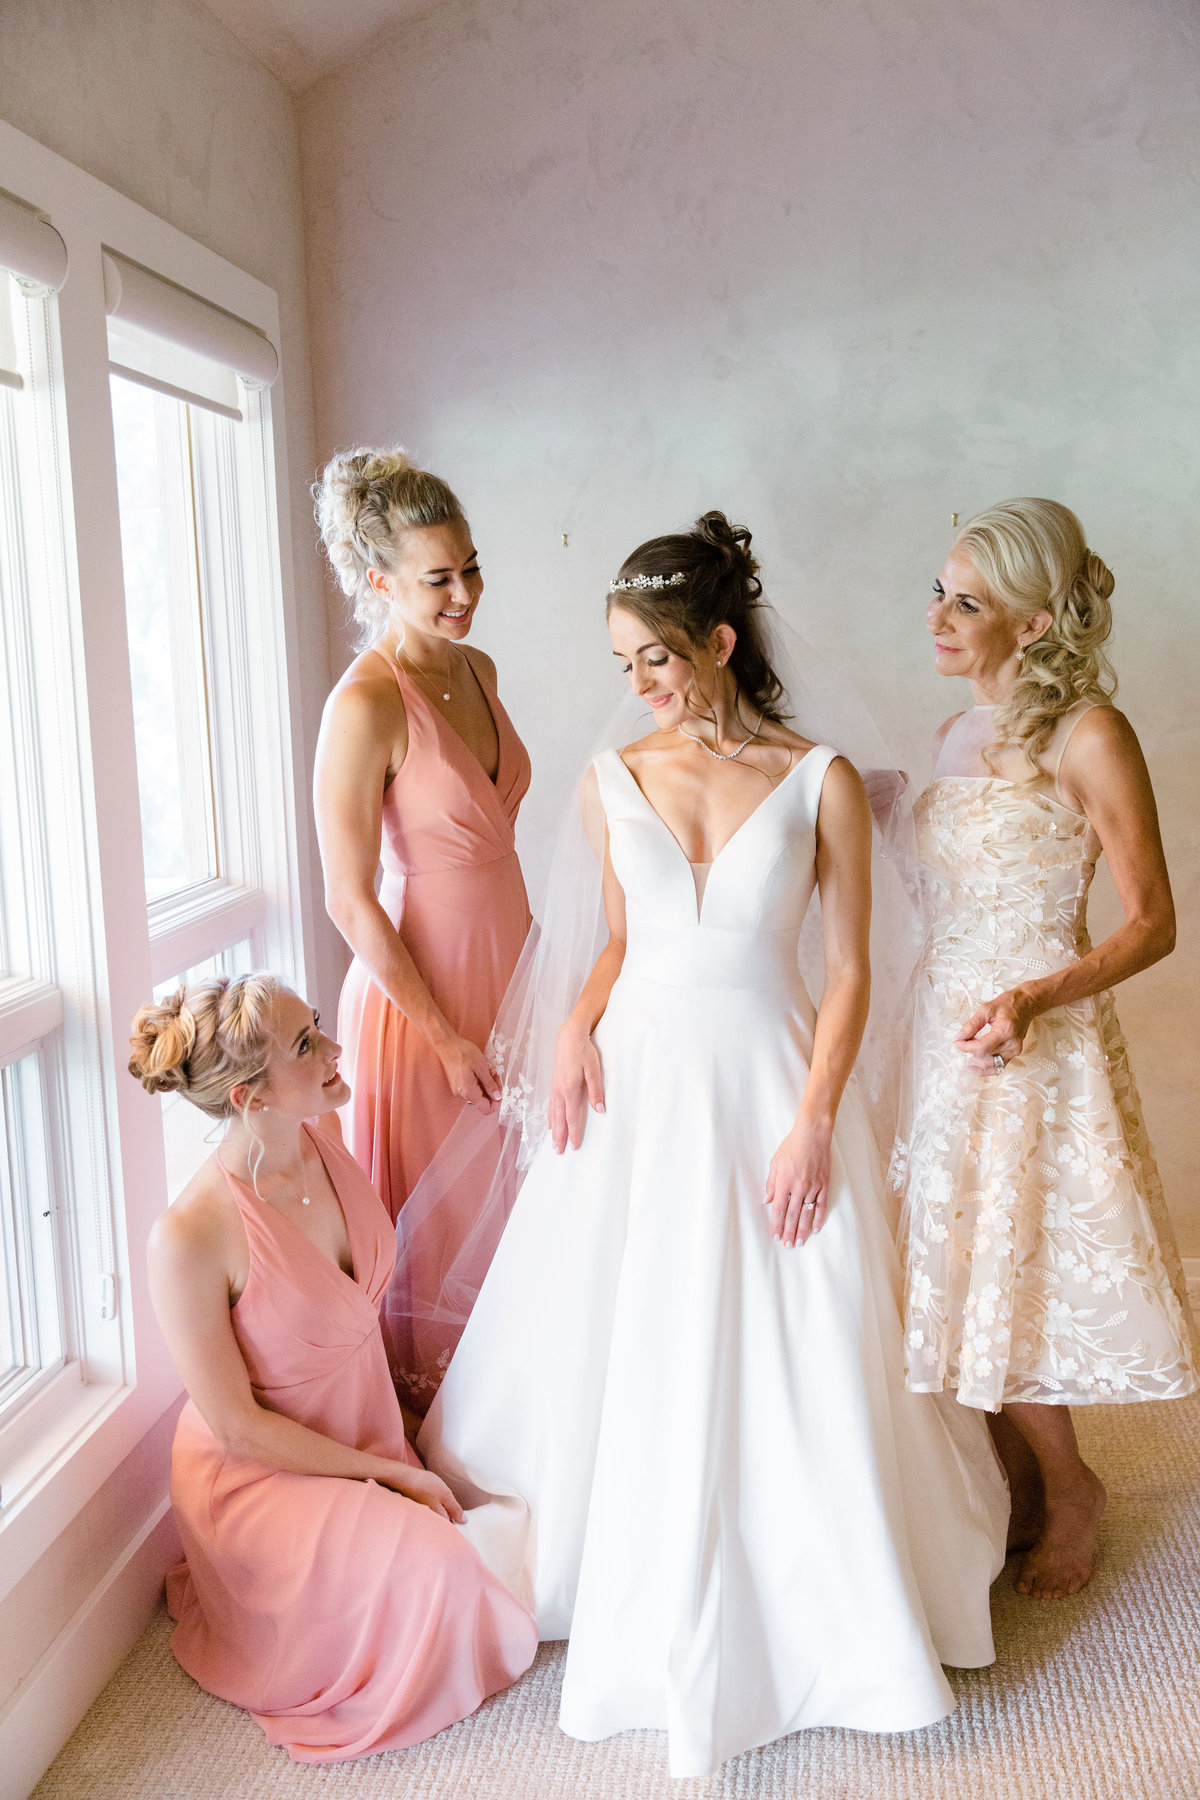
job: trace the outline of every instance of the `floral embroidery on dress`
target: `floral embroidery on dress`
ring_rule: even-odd
[[[525,1072],[514,1068],[513,1041],[493,1030],[489,1037],[485,1053],[488,1064],[500,1085],[499,1123],[519,1127],[520,1141],[519,1166],[523,1169],[528,1166],[546,1133],[547,1125],[544,1110],[535,1106],[534,1083]]]
[[[975,1074],[952,1040],[979,1003],[1022,980],[1063,967],[1088,950],[1084,907],[1100,844],[1087,820],[1039,792],[988,776],[935,779],[915,806],[927,936],[915,979],[915,1019],[906,1128],[894,1147],[889,1178],[903,1206],[901,1231],[907,1269],[906,1344],[908,1386],[923,1391],[956,1388],[963,1403],[996,1411],[1006,1400],[1080,1403],[1168,1398],[1191,1392],[1197,1386],[1186,1292],[1123,1038],[1109,993],[1042,1014],[1003,1076]]]

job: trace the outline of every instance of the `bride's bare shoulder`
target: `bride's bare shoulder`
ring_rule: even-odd
[[[786,726],[772,721],[765,721],[759,735],[763,742],[777,744],[789,749],[795,757],[801,757],[817,746],[816,741],[809,739]]]
[[[653,729],[643,737],[624,746],[618,753],[622,761],[632,770],[648,759],[668,754],[677,747],[673,737],[669,738],[657,729]]]

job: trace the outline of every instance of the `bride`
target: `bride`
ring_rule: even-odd
[[[868,1011],[871,823],[861,779],[847,760],[787,728],[782,684],[770,663],[749,532],[710,512],[690,532],[653,539],[628,558],[608,595],[613,652],[655,722],[649,736],[596,757],[583,792],[601,853],[607,941],[557,1039],[548,1136],[535,1156],[419,1439],[420,1452],[468,1508],[466,1529],[485,1560],[535,1612],[543,1639],[569,1638],[560,1719],[568,1734],[591,1741],[630,1728],[666,1729],[673,1775],[703,1775],[734,1754],[806,1726],[907,1731],[944,1717],[955,1704],[940,1663],[974,1668],[992,1661],[988,1587],[1002,1564],[1008,1498],[980,1419],[904,1389],[896,1267],[875,1143],[850,1076]],[[816,1009],[798,973],[798,940],[815,885],[819,892],[826,973]]]

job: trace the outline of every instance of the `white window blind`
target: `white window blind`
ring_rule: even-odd
[[[7,271],[28,294],[59,290],[66,278],[67,254],[62,238],[42,215],[0,192],[0,272]],[[19,390],[23,384],[16,343],[15,310],[21,299],[12,282],[0,276],[0,386]]]
[[[0,192],[0,265],[32,287],[57,292],[65,282],[67,270],[67,250],[60,235],[43,215]]]
[[[19,365],[14,324],[14,302],[17,292],[14,280],[0,269],[0,386],[20,390],[24,384]]]
[[[209,302],[108,250],[103,255],[105,300],[109,321],[110,370],[128,380],[238,421],[243,417],[239,380],[250,388],[270,387],[279,373],[279,359],[274,345],[261,331]]]

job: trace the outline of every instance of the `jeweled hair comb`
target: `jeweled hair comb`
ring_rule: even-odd
[[[629,578],[613,580],[609,585],[608,592],[632,590],[653,590],[676,586],[686,581],[687,577],[685,572],[679,571],[668,575],[650,575],[642,574]]]

